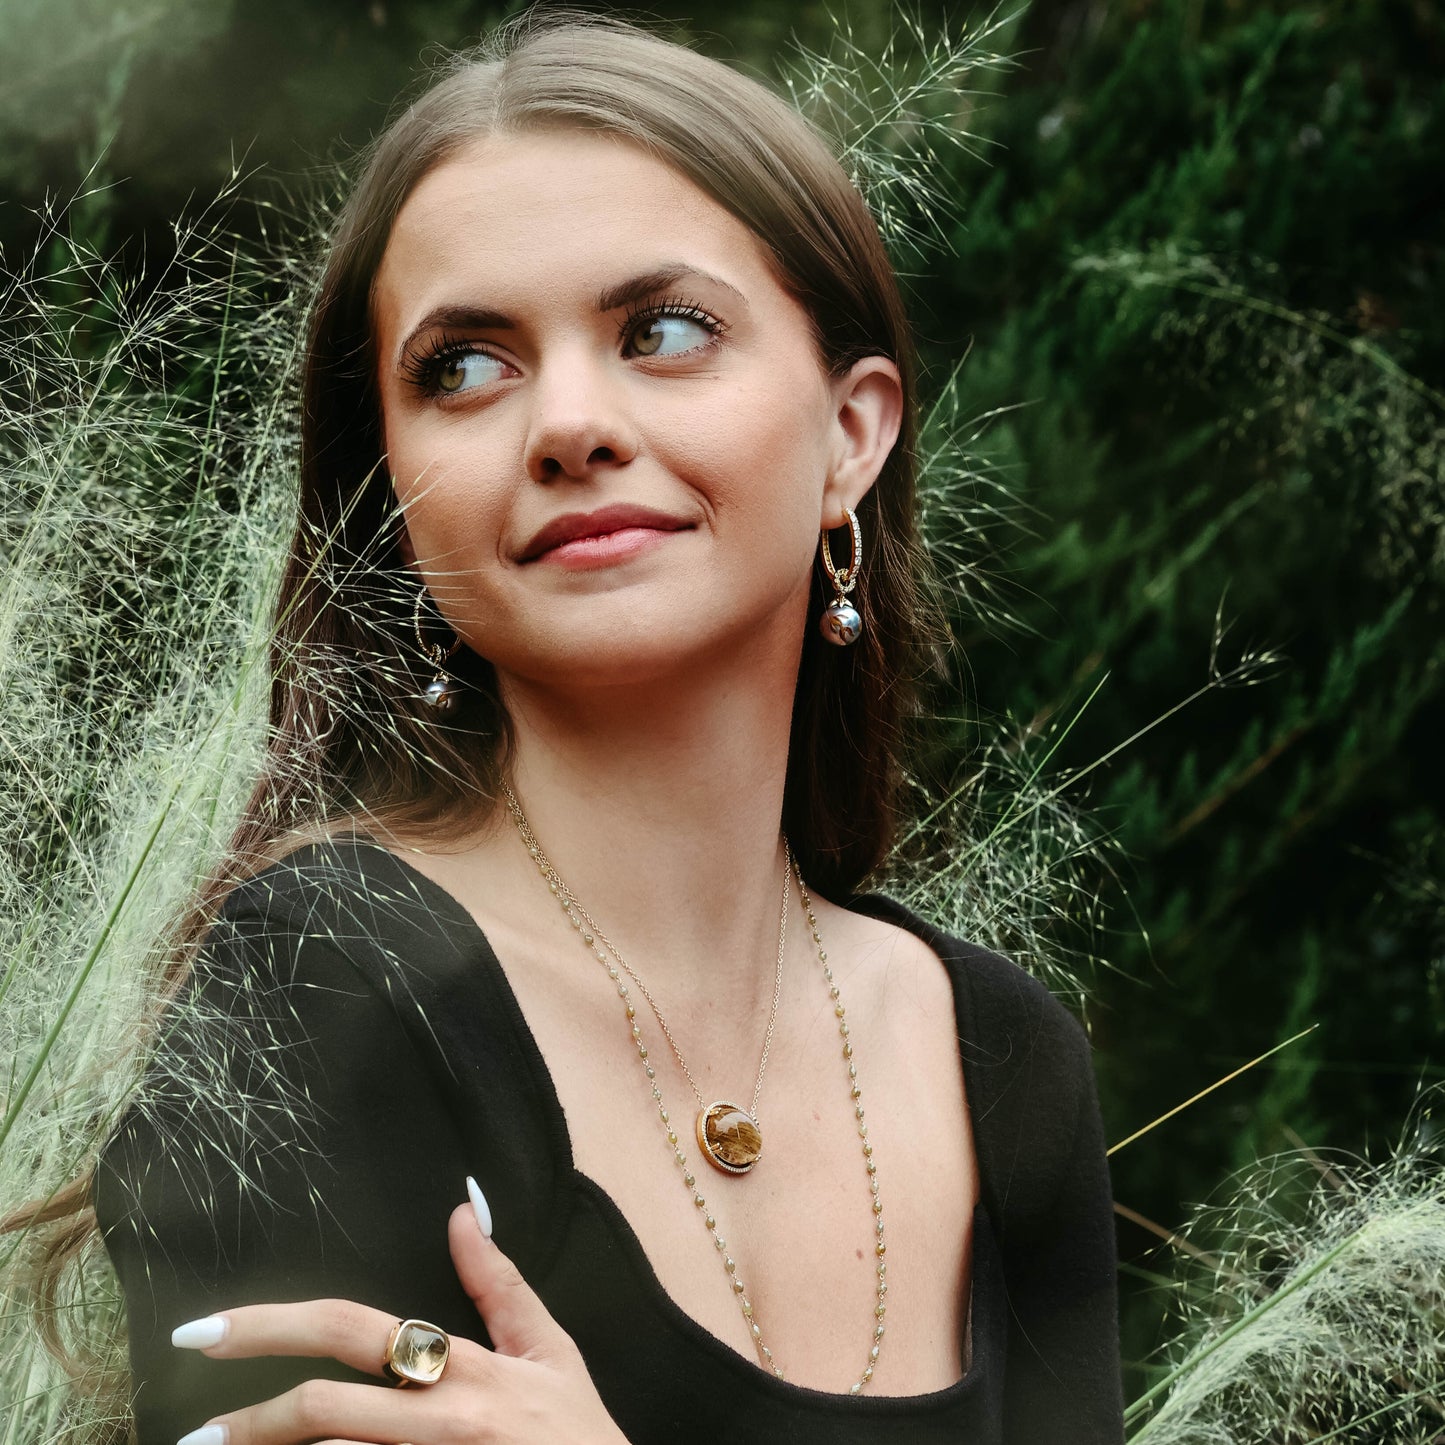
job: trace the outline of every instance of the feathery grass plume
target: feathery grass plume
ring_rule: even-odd
[[[940,788],[911,777],[912,814],[889,868],[888,891],[949,932],[974,939],[1011,957],[1081,1009],[1088,1002],[1090,971],[1108,962],[1093,949],[1105,921],[1100,889],[1104,874],[1124,888],[1114,868],[1119,852],[1108,831],[1080,796],[1092,777],[1154,729],[1213,690],[1262,684],[1278,666],[1280,656],[1269,648],[1246,648],[1227,666],[1221,658],[1225,627],[1221,600],[1209,651],[1207,676],[1196,690],[1090,762],[1074,769],[1055,763],[1054,756],[1109,678],[1103,673],[1080,702],[1059,698],[1021,724],[1010,714],[967,760],[964,776]],[[1097,657],[1081,668],[1074,681],[1081,687],[1095,671]]]
[[[998,5],[976,23],[941,27],[899,6],[897,22],[876,54],[857,39],[848,17],[832,19],[831,45],[815,51],[796,38],[781,68],[781,79],[797,109],[837,140],[841,163],[867,200],[896,266],[923,259],[929,249],[946,247],[948,228],[958,217],[958,200],[947,187],[943,150],[961,150],[978,159],[987,140],[970,126],[982,98],[992,94],[975,83],[990,72],[1004,72],[1017,66],[1014,57],[990,48],[990,42],[1011,30],[1023,9],[1000,17]]]
[[[276,284],[277,266],[251,264],[227,244],[224,219],[240,178],[197,219],[174,226],[172,254],[144,276],[126,272],[68,233],[65,210],[45,215],[42,242],[28,268],[0,278],[0,540],[4,558],[0,594],[0,908],[0,1055],[7,1069],[0,1116],[0,1216],[58,1189],[82,1170],[136,1082],[136,1046],[160,1001],[155,992],[164,933],[222,847],[250,785],[264,743],[267,613],[291,507],[295,412],[291,358],[305,286]],[[30,1239],[25,1231],[0,1236],[0,1397],[8,1407],[0,1442],[61,1439],[82,1409],[65,1371],[43,1349],[22,1283]],[[80,1395],[117,1383],[119,1312],[115,1287],[92,1234],[89,1252],[41,1323],[82,1372]]]
[[[1270,297],[1275,268],[1261,263],[1230,262],[1167,242],[1144,251],[1126,249],[1077,258],[1075,269],[1114,283],[1123,291],[1165,287],[1199,302],[1161,312],[1153,339],[1167,350],[1192,353],[1197,377],[1206,386],[1245,384],[1254,401],[1233,419],[1235,435],[1266,435],[1275,439],[1275,473],[1285,478],[1293,468],[1306,467],[1319,485],[1337,486],[1348,497],[1360,475],[1368,477],[1374,495],[1354,500],[1376,529],[1371,542],[1376,575],[1403,588],[1416,578],[1445,579],[1445,396],[1403,367],[1376,338],[1387,322],[1373,313],[1364,294],[1346,320],[1286,306]]]
[[[1183,1326],[1164,1374],[1129,1410],[1136,1445],[1302,1445],[1333,1440],[1343,1445],[1430,1445],[1445,1438],[1445,1163],[1435,1111],[1442,1101],[1438,1089],[1421,1101],[1412,1133],[1384,1165],[1321,1159],[1309,1151],[1268,1161],[1247,1175],[1228,1204],[1202,1211],[1188,1232],[1194,1240],[1218,1239],[1218,1246],[1194,1256],[1177,1299]]]

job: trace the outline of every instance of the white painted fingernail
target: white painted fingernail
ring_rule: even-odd
[[[222,1424],[207,1424],[178,1439],[177,1445],[227,1445],[229,1434],[228,1426]]]
[[[489,1205],[482,1191],[474,1178],[468,1176],[466,1180],[467,1189],[480,1231],[486,1238],[491,1238],[493,1230],[493,1222]]]
[[[171,1341],[173,1346],[186,1349],[202,1349],[218,1344],[225,1336],[229,1327],[229,1320],[223,1316],[209,1316],[180,1325],[172,1332]],[[206,1442],[196,1441],[192,1445],[206,1445]]]

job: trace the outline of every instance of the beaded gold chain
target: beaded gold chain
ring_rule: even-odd
[[[506,790],[510,811],[533,860],[585,946],[604,967],[624,1006],[626,1020],[678,1169],[721,1259],[752,1339],[765,1367],[781,1380],[785,1375],[763,1337],[752,1303],[712,1211],[699,1188],[664,1101],[623,972],[635,979],[634,973],[582,909],[540,847],[511,788]],[[785,859],[790,875],[796,879],[800,899],[834,1007],[869,1186],[875,1224],[874,1253],[876,1286],[873,1333],[867,1364],[848,1392],[858,1395],[874,1376],[885,1332],[887,1279],[885,1228],[873,1147],[868,1132],[846,1012],[824,948],[812,904],[795,857],[784,838]]]

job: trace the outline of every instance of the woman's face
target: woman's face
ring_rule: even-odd
[[[819,526],[838,524],[871,483],[896,436],[900,406],[893,363],[870,357],[845,378],[830,378],[820,365],[806,312],[776,281],[763,248],[746,227],[675,171],[629,144],[595,134],[554,133],[482,140],[426,174],[396,218],[372,294],[387,459],[407,528],[403,544],[457,635],[506,676],[575,684],[648,680],[704,654],[781,639],[800,645]]]

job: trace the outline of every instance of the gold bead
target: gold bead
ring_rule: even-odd
[[[879,1240],[875,1247],[875,1253],[879,1256],[883,1256],[886,1252],[886,1245],[883,1240]]]

